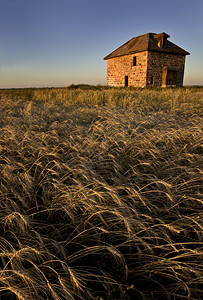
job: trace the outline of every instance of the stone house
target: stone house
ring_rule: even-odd
[[[135,37],[130,40],[105,57],[104,59],[107,60],[107,83],[109,86],[122,87],[132,86],[137,87],[155,87],[178,86],[183,86],[183,81],[185,60],[185,56],[191,54],[168,40],[170,36],[164,32],[159,34],[149,33]]]

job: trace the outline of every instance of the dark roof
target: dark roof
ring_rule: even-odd
[[[191,54],[173,43],[167,40],[168,39],[166,38],[171,37],[165,33],[158,34],[152,33],[148,33],[146,34],[135,37],[131,39],[127,42],[105,57],[105,60],[116,57],[135,53],[145,51],[152,51],[157,52],[168,53],[184,55],[188,55]],[[164,37],[167,42],[165,46],[161,47],[158,46],[158,42],[162,36],[163,37]]]

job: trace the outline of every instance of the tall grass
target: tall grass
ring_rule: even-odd
[[[83,88],[70,87],[61,89],[0,90],[0,235],[0,299],[7,299],[148,299],[203,299],[203,240],[202,185],[203,181],[202,112],[203,89],[188,88],[158,90]]]

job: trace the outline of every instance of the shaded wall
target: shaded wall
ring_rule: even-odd
[[[178,86],[182,86],[183,84],[184,69],[185,61],[185,56],[183,55],[171,54],[155,52],[150,52],[148,53],[147,66],[147,85],[148,87],[153,86],[166,86],[165,81],[167,84],[167,69],[169,75],[169,71],[172,71],[177,73],[177,81],[176,85]]]

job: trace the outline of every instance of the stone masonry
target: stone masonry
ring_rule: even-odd
[[[163,87],[167,86],[167,85],[164,81],[164,75],[167,76],[166,72],[172,70],[170,71],[174,72],[177,77],[176,82],[176,84],[168,84],[172,86],[174,85],[178,86],[182,86],[183,84],[184,67],[185,63],[185,56],[181,55],[163,53],[155,52],[150,52],[148,53],[147,64],[147,78],[146,85],[147,87],[151,87],[155,86],[156,87],[163,86]]]
[[[117,57],[107,60],[107,82],[109,86],[120,87],[125,86],[125,76],[128,76],[128,85],[130,86],[141,87],[145,87],[146,85],[147,71],[147,51],[143,51],[145,52],[136,53],[136,66],[133,66],[133,58],[135,54],[128,55]]]

